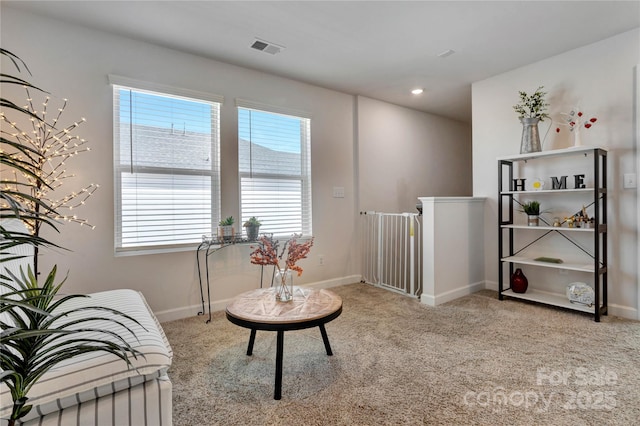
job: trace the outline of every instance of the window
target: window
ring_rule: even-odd
[[[311,207],[310,136],[310,118],[253,108],[249,102],[238,100],[238,109],[239,161],[241,218],[243,222],[253,216],[258,217],[262,224],[260,230],[278,235],[289,235],[293,233],[312,234]]]
[[[118,83],[130,83],[126,78],[110,76],[113,85],[114,113],[115,223],[115,238],[116,252],[178,247],[182,245],[200,242],[203,234],[212,233],[220,217],[219,126],[219,111],[221,98],[172,88],[161,87],[162,91],[147,90],[144,83],[137,83],[135,87]]]

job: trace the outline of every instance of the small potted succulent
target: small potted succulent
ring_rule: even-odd
[[[522,210],[528,217],[528,226],[538,226],[539,222],[540,208],[540,203],[537,201],[528,201],[522,205]]]
[[[261,223],[254,215],[242,225],[246,228],[247,235],[248,241],[256,241],[258,237],[259,233],[259,229],[261,225]]]
[[[220,235],[224,241],[228,241],[233,239],[234,234],[234,230],[233,225],[235,221],[232,215],[219,222],[220,231]]]

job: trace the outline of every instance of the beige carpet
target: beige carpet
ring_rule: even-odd
[[[163,324],[174,351],[173,364],[169,372],[173,385],[174,425],[468,425],[514,425],[518,424],[561,425],[636,425],[640,418],[640,323],[609,316],[596,324],[590,316],[517,301],[499,301],[495,292],[483,291],[434,308],[420,304],[417,300],[365,284],[352,284],[331,289],[343,298],[344,308],[342,315],[326,325],[334,356],[326,356],[319,329],[286,332],[284,338],[284,366],[282,400],[273,400],[276,332],[258,332],[252,357],[245,356],[250,331],[227,322],[223,312],[215,313],[211,324],[205,324],[202,316]]]

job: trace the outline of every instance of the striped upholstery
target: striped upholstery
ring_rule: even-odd
[[[127,333],[118,333],[146,356],[131,360],[135,368],[128,368],[125,362],[113,355],[101,352],[88,353],[60,364],[46,374],[30,391],[28,403],[35,405],[23,421],[34,420],[26,424],[46,424],[79,425],[143,425],[171,425],[171,384],[166,374],[172,360],[172,350],[160,325],[148,306],[141,293],[131,290],[122,289],[90,294],[88,298],[73,299],[63,306],[65,310],[83,306],[102,306],[117,309],[137,319],[144,328],[137,326],[129,327],[135,332],[135,337]],[[6,386],[2,384],[0,396],[2,403],[0,418],[7,419],[11,409],[11,396]],[[94,324],[84,324],[94,327],[116,329],[113,324],[98,322]],[[89,311],[83,314],[93,316],[96,312]],[[61,423],[60,416],[65,416]]]
[[[150,425],[157,426],[172,426],[172,392],[171,383],[166,375],[114,393],[43,416],[20,424],[26,426],[51,426],[68,425],[85,426],[89,425],[130,426]]]

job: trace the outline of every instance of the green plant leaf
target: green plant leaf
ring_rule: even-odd
[[[7,276],[13,281],[0,283],[11,290],[1,296],[0,312],[8,313],[15,321],[16,327],[2,323],[0,363],[1,378],[11,391],[14,402],[12,413],[15,419],[21,418],[31,408],[25,404],[30,389],[48,371],[60,363],[84,353],[95,352],[104,352],[112,354],[130,366],[132,365],[130,357],[136,358],[144,355],[129,344],[125,337],[127,333],[137,339],[129,324],[142,325],[134,318],[115,309],[100,306],[66,307],[69,302],[78,298],[87,298],[87,295],[66,295],[60,298],[55,298],[63,282],[56,283],[57,268],[55,265],[40,286],[30,267],[25,271],[22,267],[18,276],[7,269]],[[116,329],[91,326],[97,322],[115,324]],[[78,317],[78,315],[93,312],[98,314]]]

